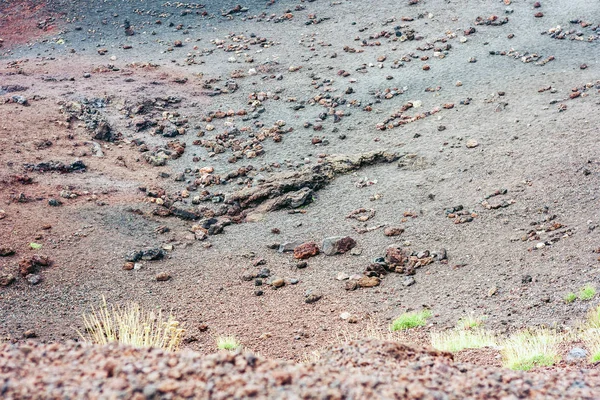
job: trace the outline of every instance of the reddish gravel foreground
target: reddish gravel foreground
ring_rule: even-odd
[[[8,344],[0,345],[0,397],[7,399],[42,398],[204,398],[221,399],[254,397],[259,398],[325,398],[330,399],[375,397],[380,398],[449,399],[478,398],[487,399],[538,398],[597,398],[600,388],[600,373],[596,370],[577,370],[547,371],[543,373],[525,373],[495,368],[485,368],[454,362],[451,354],[432,350],[414,348],[394,342],[367,340],[330,348],[314,364],[298,364],[268,359],[248,353],[221,353],[207,356],[191,351],[171,353],[156,349],[134,349],[112,345],[103,347],[77,344],[66,345]]]

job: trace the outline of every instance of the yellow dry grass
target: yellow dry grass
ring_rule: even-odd
[[[161,310],[155,311],[147,311],[143,309],[136,303],[131,303],[125,306],[109,305],[103,295],[101,307],[97,308],[93,307],[91,312],[83,314],[84,333],[77,331],[84,341],[102,345],[115,342],[136,347],[156,347],[175,352],[180,346],[184,331],[173,315],[164,316]]]

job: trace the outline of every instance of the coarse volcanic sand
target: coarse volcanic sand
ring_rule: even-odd
[[[426,330],[451,328],[462,315],[486,315],[486,327],[503,334],[528,326],[554,325],[565,331],[577,326],[597,300],[564,303],[563,297],[587,284],[598,286],[600,151],[598,137],[600,94],[600,9],[583,0],[544,2],[538,10],[526,1],[416,1],[273,1],[207,2],[204,7],[194,2],[92,0],[88,1],[1,2],[0,135],[0,248],[13,248],[17,254],[0,258],[0,274],[13,274],[17,281],[0,289],[0,337],[6,341],[21,342],[26,331],[33,330],[40,344],[79,340],[75,330],[82,328],[81,316],[104,297],[111,303],[137,302],[147,308],[169,309],[187,328],[184,347],[203,353],[214,353],[216,335],[234,334],[247,348],[267,357],[298,360],[339,340],[341,332],[359,336],[371,323],[383,332],[398,314],[427,306],[434,312]],[[266,211],[227,201],[241,187],[261,188],[273,177],[326,165],[330,155],[352,155],[382,150],[397,154],[400,160],[369,165],[324,179],[301,207]],[[382,274],[380,286],[347,291],[338,274],[360,274],[392,244],[411,252],[446,250],[448,258],[417,268],[412,282],[402,273]],[[301,269],[291,253],[279,253],[267,246],[275,242],[317,241],[333,236],[352,236],[360,252],[310,257]],[[48,256],[54,265],[40,270],[41,282],[33,286],[19,274],[18,262],[35,254]],[[86,171],[69,173],[26,171],[24,165],[58,160],[68,165],[78,159],[86,165]],[[166,248],[163,260],[140,261],[137,269],[123,270],[126,254],[149,248]],[[184,152],[158,167],[146,162],[146,155],[174,140]],[[197,241],[192,230],[213,215],[229,223],[222,232]],[[91,117],[101,121],[120,137],[111,143],[94,138]],[[165,215],[168,205],[198,214],[198,222]],[[497,353],[466,356],[469,361],[497,366]],[[346,217],[356,208],[374,209],[374,216],[365,222]],[[79,120],[60,111],[79,106],[92,113]],[[272,273],[259,287],[252,277],[264,267]],[[460,205],[468,212],[453,219],[445,211]],[[384,236],[384,227],[403,227],[401,236]],[[286,285],[275,290],[268,284],[275,277],[284,278]],[[161,193],[166,204],[158,205],[150,193]],[[165,272],[172,279],[157,282],[156,275]],[[322,296],[317,302],[306,303],[310,295]],[[50,199],[60,200],[62,206],[49,206]],[[241,176],[226,176],[244,167]]]

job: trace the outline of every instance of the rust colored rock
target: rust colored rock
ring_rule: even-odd
[[[363,288],[367,288],[374,287],[379,285],[381,281],[380,278],[376,277],[372,277],[362,276],[357,282],[358,286]]]
[[[314,256],[318,255],[320,251],[318,245],[314,242],[308,242],[297,246],[294,250],[294,258],[299,259],[307,259]]]
[[[388,247],[386,251],[385,260],[388,264],[396,266],[403,266],[408,261],[408,257],[406,253],[401,248],[393,247]]]
[[[402,235],[401,234],[404,232],[404,229],[399,227],[388,227],[384,229],[384,235],[389,237]]]
[[[123,270],[133,270],[134,268],[134,263],[132,262],[127,262],[122,266]]]
[[[22,276],[26,276],[33,273],[40,267],[45,267],[50,266],[51,262],[47,257],[35,255],[31,257],[23,259],[19,262],[19,271]]]
[[[173,46],[176,47],[182,47],[183,45],[182,41],[180,40],[175,40]]]

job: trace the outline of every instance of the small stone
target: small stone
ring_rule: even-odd
[[[156,280],[159,281],[167,281],[171,279],[171,275],[166,272],[162,272],[156,275]]]
[[[28,329],[30,330],[25,331],[23,335],[24,338],[33,338],[37,337],[37,336],[36,332],[32,329]]]
[[[305,303],[310,304],[314,303],[318,301],[322,298],[322,296],[317,294],[308,294],[305,299]]]
[[[254,292],[255,296],[261,296],[265,293],[261,290],[257,290]]]
[[[255,286],[262,286],[263,284],[263,283],[262,279],[257,278],[254,282],[255,282]]]
[[[135,265],[135,263],[133,262],[127,262],[123,265],[122,269],[125,270],[133,270]]]
[[[279,288],[284,286],[285,284],[285,282],[283,278],[276,278],[271,282],[271,286],[272,286],[275,288]]]
[[[493,296],[498,292],[498,288],[495,286],[491,288],[488,291],[488,297],[492,297]]]
[[[258,274],[257,273],[256,277],[263,278],[263,279],[267,278],[271,275],[271,271],[267,268],[262,268]]]
[[[42,280],[40,275],[38,274],[29,274],[24,278],[32,285],[36,285],[40,283],[41,281]]]
[[[380,278],[376,277],[370,277],[364,276],[359,279],[357,283],[359,287],[366,288],[374,287],[379,285],[381,281]]]
[[[293,279],[290,279],[290,284],[294,285],[299,283],[299,280],[295,278],[291,278]]]
[[[296,241],[280,243],[278,251],[281,253],[294,251],[294,249],[304,243],[300,240],[296,240]]]
[[[567,361],[569,361],[582,360],[587,358],[587,351],[581,348],[574,348],[572,349],[571,349],[567,356]]]
[[[357,281],[355,280],[350,280],[352,281],[347,281],[345,284],[345,290],[350,291],[356,290],[359,286]]]
[[[53,207],[57,207],[62,205],[62,202],[56,199],[49,199],[48,202],[49,205]]]
[[[299,262],[296,264],[296,268],[299,269],[304,269],[308,267],[308,263],[306,262]]]
[[[340,319],[344,320],[348,320],[351,316],[352,315],[348,312],[342,312],[340,315]]]
[[[362,249],[360,248],[355,248],[357,247],[353,248],[350,252],[350,254],[354,256],[358,256],[362,254]]]
[[[384,235],[389,237],[402,235],[401,234],[404,232],[404,229],[399,227],[386,227],[384,230]]]
[[[0,250],[0,256],[5,257],[10,256],[15,254],[15,250],[11,248],[7,247],[1,247]]]
[[[344,237],[338,236],[340,237],[331,237],[324,239],[322,247],[324,254],[330,256],[337,254],[342,254],[347,252],[352,249],[356,246],[356,241],[352,238],[348,236]]]
[[[314,242],[308,242],[297,246],[294,250],[294,258],[299,259],[306,259],[315,256],[319,254],[319,249],[318,245]]]
[[[7,286],[13,283],[16,279],[16,278],[13,274],[7,273],[9,274],[0,274],[0,286]]]
[[[473,139],[469,139],[468,141],[467,139],[466,146],[468,148],[475,148],[479,146],[479,144],[477,140]]]
[[[532,282],[532,278],[531,275],[524,275],[522,278],[522,283],[525,284],[530,283]]]
[[[336,280],[340,281],[347,280],[351,277],[349,275],[343,272],[337,273]]]
[[[535,245],[536,249],[542,249],[546,247],[546,244],[542,242],[538,243]]]
[[[412,276],[408,276],[404,278],[402,282],[403,286],[408,287],[413,285],[417,282],[415,280]]]

